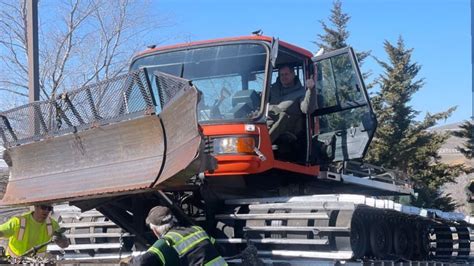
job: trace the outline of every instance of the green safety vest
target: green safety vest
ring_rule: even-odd
[[[228,265],[219,254],[214,246],[214,239],[208,236],[206,232],[199,226],[191,226],[193,227],[181,228],[176,228],[171,230],[165,235],[163,239],[156,241],[154,245],[147,250],[159,258],[163,265],[190,265],[199,264],[207,266],[215,266]]]

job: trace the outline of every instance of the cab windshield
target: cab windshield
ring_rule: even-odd
[[[261,107],[261,97],[265,84],[265,77],[268,53],[268,49],[263,44],[247,43],[239,44],[225,44],[217,46],[194,48],[148,55],[134,61],[131,68],[133,70],[146,67],[149,73],[160,71],[190,80],[203,93],[198,107],[199,122],[215,122],[223,120],[245,120],[250,119],[257,115]],[[154,75],[150,74],[152,85],[154,82]]]

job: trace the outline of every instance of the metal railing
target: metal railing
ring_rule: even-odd
[[[171,100],[182,88],[189,85],[190,81],[160,72],[155,72],[151,83],[146,68],[130,73],[64,93],[49,100],[30,103],[4,112],[0,112],[0,142],[6,148],[47,138],[53,136],[77,132],[101,125],[141,116],[145,114],[151,114]],[[155,94],[159,95],[159,105],[155,99]]]
[[[402,172],[386,168],[365,163],[358,162],[352,161],[346,161],[343,166],[342,173],[347,175],[351,175],[362,178],[379,181],[396,185],[412,186],[412,183],[407,175]]]

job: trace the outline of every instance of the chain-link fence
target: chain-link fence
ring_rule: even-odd
[[[0,140],[5,147],[9,147],[46,138],[46,137],[84,130],[92,127],[153,113],[160,108],[154,98],[159,95],[161,106],[163,106],[175,96],[178,91],[189,85],[189,81],[156,71],[151,85],[146,69],[137,71],[129,73],[101,82],[64,93],[50,100],[35,102],[0,113]]]

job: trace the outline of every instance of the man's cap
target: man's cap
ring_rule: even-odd
[[[166,224],[171,222],[173,218],[173,216],[170,209],[166,207],[162,206],[154,206],[149,212],[147,217],[145,221],[147,223],[145,224],[161,225]]]

